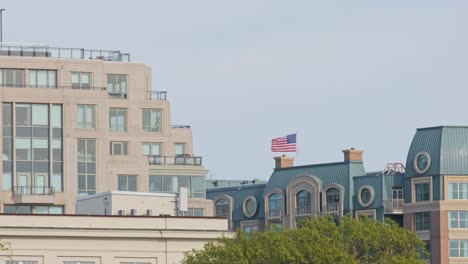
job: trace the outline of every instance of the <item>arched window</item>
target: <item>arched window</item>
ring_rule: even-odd
[[[281,194],[279,193],[274,193],[268,197],[268,207],[269,211],[268,216],[269,221],[281,221],[283,199]]]
[[[215,203],[215,208],[216,210],[215,215],[219,217],[222,217],[229,218],[229,200],[226,198],[220,198],[222,199],[218,199]]]
[[[327,190],[326,195],[326,209],[327,213],[338,214],[339,214],[340,210],[340,191],[336,188],[331,188]]]
[[[310,216],[311,214],[311,193],[305,190],[303,190],[296,194],[296,216],[299,217],[306,216]]]

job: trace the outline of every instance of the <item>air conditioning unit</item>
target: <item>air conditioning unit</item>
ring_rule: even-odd
[[[130,213],[133,217],[134,216],[138,215],[138,213],[137,209],[131,209]]]
[[[125,214],[125,210],[118,210],[118,215],[120,216],[124,216]]]
[[[147,217],[148,216],[152,216],[153,214],[153,210],[151,209],[147,209],[146,212]]]

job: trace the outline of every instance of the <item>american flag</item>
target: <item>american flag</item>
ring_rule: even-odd
[[[291,134],[284,137],[281,137],[272,139],[271,151],[274,152],[297,152],[296,134]]]

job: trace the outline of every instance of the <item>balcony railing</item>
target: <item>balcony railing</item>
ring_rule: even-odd
[[[340,212],[340,204],[338,203],[327,203],[326,208],[326,213],[333,214],[339,214]]]
[[[180,129],[189,129],[191,128],[190,125],[171,125],[171,128]]]
[[[311,215],[311,207],[300,207],[296,208],[296,217],[310,217]]]
[[[123,98],[123,99],[127,98],[127,93],[112,93],[110,92],[108,93],[110,98]]]
[[[384,201],[384,212],[387,213],[402,213],[403,211],[403,209],[404,199],[391,199],[393,200],[388,200]]]
[[[97,50],[78,48],[47,47],[34,45],[14,45],[2,44],[0,47],[0,56],[32,57],[62,58],[67,59],[87,59],[92,60],[115,61],[123,61],[130,62],[130,54],[114,50]]]
[[[178,156],[147,156],[149,165],[190,165],[201,166],[202,164],[202,157],[198,156],[186,155],[180,155]]]
[[[53,195],[55,194],[54,187],[46,186],[14,186],[13,191],[13,196],[32,195]]]
[[[280,222],[282,218],[282,209],[269,209],[268,214],[268,221],[275,222]]]
[[[149,91],[147,92],[148,96],[148,99],[151,100],[167,100],[167,91]]]
[[[91,86],[87,87],[80,86],[82,87],[76,86],[62,86],[42,85],[16,85],[0,84],[0,88],[16,88],[20,89],[25,88],[44,89],[64,89],[83,90],[106,90],[106,87],[95,87]]]

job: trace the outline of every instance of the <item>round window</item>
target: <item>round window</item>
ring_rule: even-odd
[[[374,198],[374,190],[371,186],[367,185],[360,187],[358,194],[359,192],[358,200],[359,204],[363,207],[367,207],[373,202]]]
[[[245,216],[248,217],[253,217],[255,214],[257,210],[257,202],[255,197],[251,196],[249,196],[244,200],[243,207],[243,211]]]
[[[418,174],[422,174],[428,171],[429,168],[431,164],[431,160],[430,155],[426,152],[420,152],[416,154],[414,160],[414,164],[413,164],[415,169]]]

